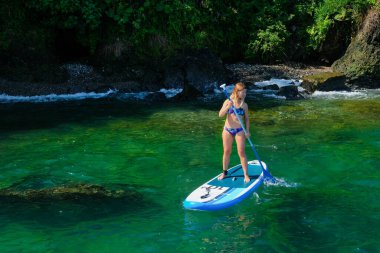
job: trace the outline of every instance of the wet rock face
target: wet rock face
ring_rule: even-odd
[[[303,77],[303,82],[301,85],[308,93],[312,93],[317,90],[322,91],[329,91],[346,90],[350,90],[350,88],[349,87],[345,85],[346,78],[344,74],[337,72],[324,72],[326,73],[322,73],[306,76]]]
[[[347,77],[349,83],[360,87],[375,88],[380,87],[380,11],[375,9],[369,11],[360,30],[347,49],[345,55],[334,63],[332,66],[333,70],[344,73]]]

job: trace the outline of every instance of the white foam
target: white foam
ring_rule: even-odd
[[[266,81],[256,82],[255,81],[255,85],[259,87],[263,87],[275,84],[279,87],[283,87],[293,85],[299,86],[302,82],[300,79],[299,81],[292,79],[277,79],[273,78],[271,79]]]
[[[366,89],[364,90],[344,91],[330,91],[326,92],[320,91],[316,91],[309,97],[313,98],[332,99],[364,99],[379,98],[380,96],[380,89]]]
[[[281,178],[275,178],[275,179],[274,183],[272,180],[264,180],[264,184],[267,186],[285,187],[288,188],[295,188],[299,186],[299,183],[290,182],[290,183],[285,181],[285,179]]]
[[[160,92],[164,93],[166,97],[166,98],[170,98],[173,97],[183,91],[183,89],[181,88],[177,88],[179,89],[160,89]]]
[[[81,100],[91,98],[101,98],[106,97],[117,92],[118,91],[112,90],[107,91],[109,92],[101,93],[90,92],[88,93],[84,92],[73,94],[59,94],[61,95],[53,94],[46,95],[30,96],[13,96],[4,94],[0,94],[0,103],[12,103],[27,102],[36,103],[53,102],[62,101],[77,100]]]
[[[123,99],[132,99],[143,100],[150,94],[156,93],[154,92],[137,92],[135,93],[126,93],[120,94],[119,93],[118,98]],[[178,94],[178,93],[182,92],[183,89],[182,88],[174,89],[165,89],[163,88],[158,91],[161,92],[165,94],[166,98],[171,98]]]
[[[0,103],[18,103],[22,102],[39,103],[51,102],[68,101],[88,99],[90,98],[94,99],[103,98],[112,95],[118,94],[116,98],[123,99],[131,99],[144,100],[149,94],[153,94],[154,92],[118,93],[118,90],[109,90],[108,92],[102,93],[89,92],[89,93],[84,92],[73,94],[61,94],[59,95],[55,94],[32,96],[13,96],[5,94],[0,94]],[[161,89],[160,92],[164,93],[167,99],[173,97],[184,90],[182,89]]]
[[[145,99],[147,95],[154,93],[152,92],[139,92],[135,93],[131,92],[133,93],[126,93],[118,94],[117,98],[118,97],[120,99],[134,99],[141,100]]]

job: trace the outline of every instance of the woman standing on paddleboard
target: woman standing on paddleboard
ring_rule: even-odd
[[[245,152],[245,144],[246,138],[249,138],[249,128],[248,105],[244,101],[246,94],[246,88],[244,83],[240,82],[235,85],[235,86],[231,95],[231,99],[233,102],[227,99],[223,104],[223,105],[219,112],[219,117],[223,117],[227,114],[226,120],[222,134],[224,152],[223,153],[223,172],[219,179],[222,180],[227,174],[227,170],[229,166],[230,161],[230,157],[232,149],[233,140],[235,139],[237,145],[237,149],[238,153],[244,173],[244,181],[249,183],[248,169],[247,158]],[[245,124],[247,135],[245,135],[242,127],[232,107],[234,106],[236,112],[241,118]]]

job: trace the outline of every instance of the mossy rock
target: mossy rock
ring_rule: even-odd
[[[356,36],[348,47],[344,56],[333,63],[332,68],[335,71],[343,72],[347,77],[347,82],[356,86],[370,88],[380,88],[380,11],[375,8],[367,12],[367,14],[361,28]]]
[[[322,91],[329,91],[346,90],[350,90],[350,89],[346,84],[345,85],[346,79],[345,75],[339,72],[322,72],[324,73],[320,73],[306,76],[303,77],[303,82],[301,85],[308,93],[312,93],[317,90]]]
[[[74,185],[66,185],[53,187],[49,188],[39,189],[29,189],[19,190],[12,187],[4,189],[0,189],[0,200],[8,199],[26,201],[51,200],[63,200],[84,199],[88,200],[95,199],[116,199],[128,197],[132,195],[138,195],[138,193],[130,191],[130,192],[121,189],[117,190],[109,190],[102,186],[89,184],[78,184]]]
[[[380,47],[372,45],[367,44],[364,42],[359,40],[357,41],[353,41],[347,50],[346,54],[340,59],[335,62],[332,66],[333,70],[344,72],[348,78],[348,82],[355,84],[361,87],[375,88],[379,87],[380,79]]]

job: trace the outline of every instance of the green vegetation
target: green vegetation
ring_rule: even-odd
[[[121,0],[16,0],[10,1],[0,0],[0,55],[2,59],[10,55],[34,59],[38,57],[46,62],[60,50],[56,45],[70,43],[72,48],[80,46],[86,56],[105,56],[109,58],[118,58],[124,54],[140,57],[159,58],[166,57],[179,50],[186,49],[208,48],[224,59],[230,61],[243,59],[262,62],[269,62],[289,60],[303,60],[314,55],[327,36],[329,30],[334,28],[334,24],[343,20],[351,23],[352,30],[347,32],[345,36],[349,38],[366,10],[375,4],[376,0],[268,0],[232,1],[148,0],[143,1]],[[65,50],[71,50],[69,46]]]
[[[310,42],[309,46],[315,49],[324,41],[329,30],[336,22],[345,22],[343,21],[350,22],[352,29],[347,36],[351,35],[350,32],[357,31],[357,26],[359,22],[365,13],[369,6],[373,6],[376,4],[376,0],[326,0],[321,4],[315,8],[314,19],[315,20],[312,26],[310,26],[307,30],[310,35]]]

